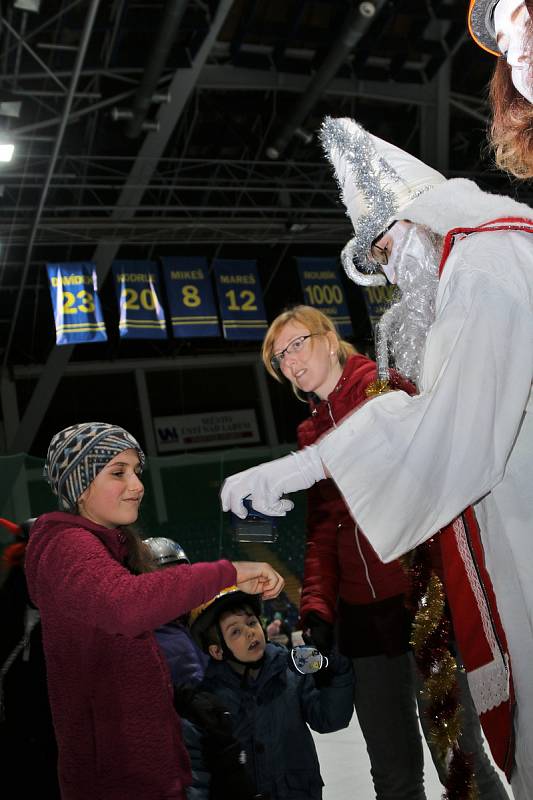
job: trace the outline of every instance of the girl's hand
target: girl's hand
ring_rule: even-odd
[[[261,594],[264,599],[271,599],[277,597],[282,590],[285,583],[283,577],[266,562],[253,562],[240,561],[232,563],[237,572],[236,584],[241,591],[251,594]]]

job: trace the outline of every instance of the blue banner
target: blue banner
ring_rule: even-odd
[[[388,284],[384,286],[378,286],[362,287],[363,293],[368,314],[373,330],[383,314],[391,305],[396,286]]]
[[[53,308],[56,333],[56,344],[61,345],[91,342],[106,341],[107,337],[100,302],[97,293],[97,281],[95,264],[91,262],[73,262],[71,263],[50,263],[46,264]]]
[[[267,324],[261,288],[255,260],[231,260],[219,259],[214,261],[213,265],[223,326],[224,338],[233,340],[262,340],[267,328]]]
[[[165,315],[162,307],[157,264],[151,261],[139,260],[118,260],[113,262],[112,269],[113,278],[119,307],[119,330],[121,338],[138,339],[162,339],[167,338]]]
[[[174,337],[179,338],[220,336],[219,322],[210,279],[208,274],[207,263],[205,257],[161,257],[167,296],[170,310],[172,330]]]
[[[349,315],[344,291],[337,265],[337,259],[331,258],[302,257],[296,259],[305,304],[313,306],[327,315],[335,324],[340,336],[351,336],[353,332],[351,319]]]

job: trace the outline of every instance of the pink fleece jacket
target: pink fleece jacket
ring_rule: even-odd
[[[29,593],[41,614],[50,700],[59,751],[59,772],[62,800],[183,800],[190,777],[189,759],[182,741],[180,723],[172,704],[172,688],[168,669],[151,631],[201,604],[236,580],[235,567],[228,561],[175,566],[149,574],[133,575],[123,566],[126,554],[124,536],[118,528],[111,530],[74,515],[57,512],[42,515],[33,526],[25,562]]]

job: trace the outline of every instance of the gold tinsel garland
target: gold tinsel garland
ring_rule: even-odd
[[[477,800],[478,794],[472,766],[472,758],[461,751],[458,742],[462,729],[462,709],[457,700],[456,662],[448,648],[449,624],[445,610],[445,598],[442,583],[431,567],[430,550],[431,542],[418,547],[409,568],[412,585],[411,603],[416,609],[412,630],[411,644],[420,670],[424,678],[423,693],[429,703],[428,715],[431,721],[429,736],[439,758],[447,766],[447,778],[443,797],[447,800]]]
[[[411,645],[414,647],[415,655],[419,655],[423,647],[432,633],[436,631],[442,617],[444,610],[444,595],[440,579],[433,573],[428,581],[426,593],[421,602],[415,616],[412,627]]]
[[[389,381],[377,378],[369,384],[367,386],[365,389],[365,394],[367,398],[378,396],[390,392],[391,388]]]

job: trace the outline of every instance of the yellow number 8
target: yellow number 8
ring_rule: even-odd
[[[201,303],[201,298],[197,287],[193,285],[184,285],[182,288],[182,294],[183,304],[188,307],[198,307]]]

